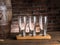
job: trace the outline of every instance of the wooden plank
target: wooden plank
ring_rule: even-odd
[[[16,36],[17,40],[22,39],[51,39],[51,37],[48,33],[46,36],[36,35],[38,36],[27,36],[23,37],[18,35]]]

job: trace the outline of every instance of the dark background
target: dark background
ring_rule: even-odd
[[[39,16],[40,15],[44,16],[47,15],[48,17],[48,31],[60,31],[60,0],[11,0],[12,6],[13,18],[12,19],[13,21],[18,19],[18,16],[28,15],[26,16],[32,15],[33,16],[34,15]]]

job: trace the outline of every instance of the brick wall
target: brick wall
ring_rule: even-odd
[[[43,16],[46,15],[48,16],[48,31],[60,30],[60,19],[59,21],[60,17],[60,5],[59,7],[60,3],[59,4],[60,1],[58,0],[11,0],[12,4],[12,10],[13,16],[12,21],[17,21],[18,20],[18,16],[29,15],[27,16],[32,15],[33,16],[34,15],[38,15],[36,16],[43,15]]]

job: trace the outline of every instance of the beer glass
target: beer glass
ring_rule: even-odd
[[[44,16],[44,36],[46,36],[47,32],[47,16]]]
[[[40,31],[40,35],[43,35],[44,30],[43,25],[43,16],[39,16],[39,23]]]
[[[20,16],[19,18],[19,22],[20,32],[21,36],[25,36],[25,32],[26,24],[26,16]]]
[[[29,22],[30,32],[30,36],[35,36],[36,34],[35,28],[36,20],[36,16],[30,16],[29,18]]]
[[[39,16],[39,25],[41,32],[40,30],[40,35],[44,35],[45,37],[47,30],[47,16]]]

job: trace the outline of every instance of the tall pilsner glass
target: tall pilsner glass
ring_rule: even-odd
[[[41,16],[39,16],[39,23],[40,31],[40,35],[43,35],[44,31],[43,24],[43,17]]]
[[[30,31],[30,36],[35,36],[36,34],[35,28],[36,20],[36,16],[31,17],[30,15],[29,19],[29,23]]]
[[[20,33],[21,36],[25,36],[25,32],[26,22],[26,17],[24,16],[20,16],[19,19],[19,21]]]
[[[46,35],[47,31],[47,16],[44,16],[44,37]]]

